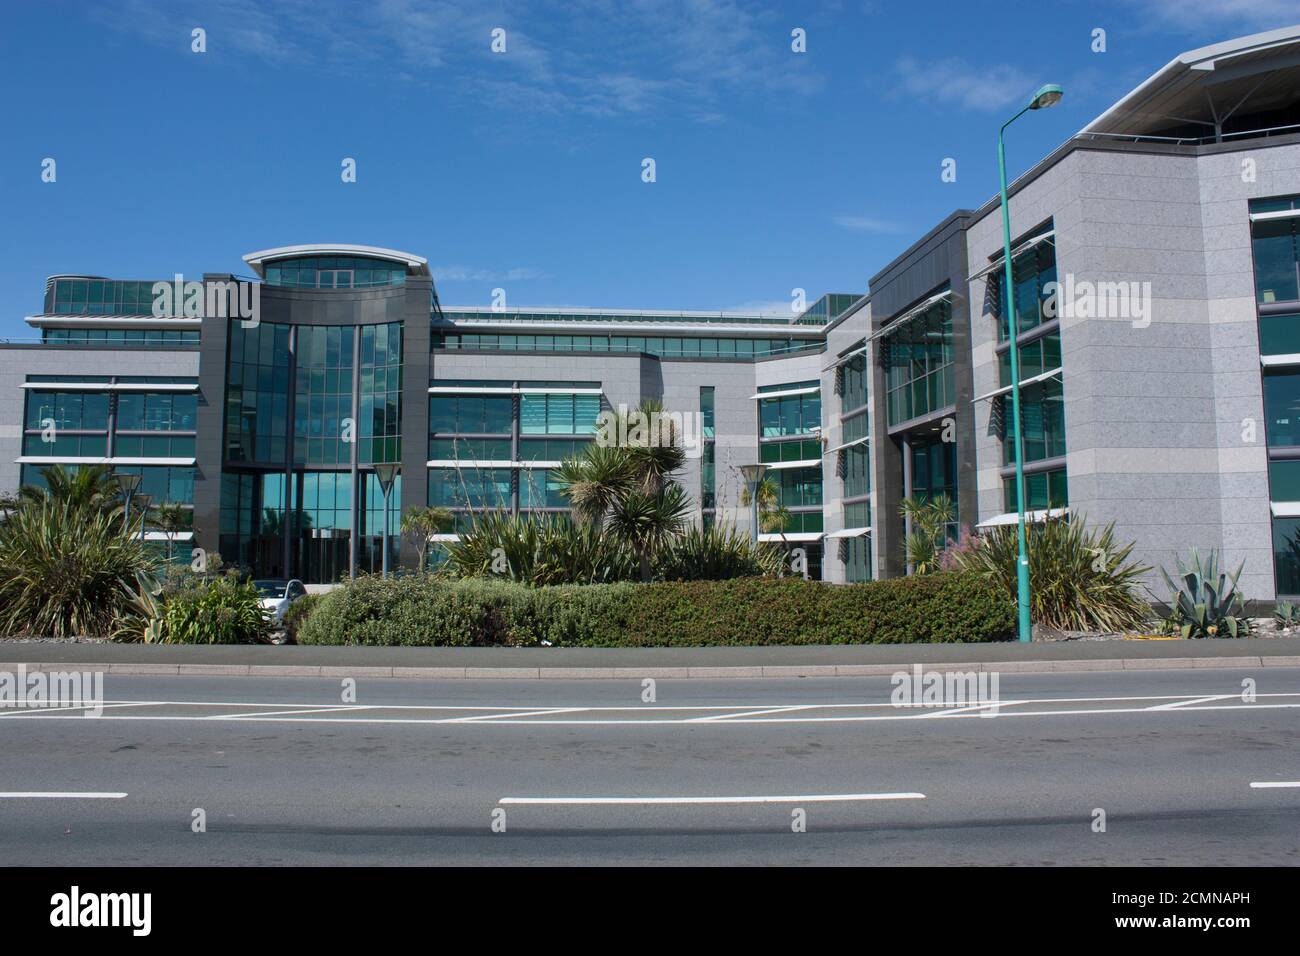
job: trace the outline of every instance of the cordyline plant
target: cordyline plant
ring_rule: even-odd
[[[120,513],[84,497],[62,499],[48,496],[26,500],[0,523],[0,634],[63,637],[112,635],[118,618],[132,612],[132,598],[124,583],[135,581],[138,572],[151,570],[154,565],[138,535],[123,535]]]
[[[626,444],[590,443],[582,457],[564,461],[552,475],[563,485],[560,493],[569,501],[574,521],[606,529],[633,551],[643,582],[653,579],[653,553],[684,531],[693,508],[688,495],[673,479],[687,460],[671,419],[664,416],[661,403],[646,400],[635,412],[620,413],[619,420],[606,430],[607,435],[627,436]]]
[[[1031,594],[1031,619],[1036,623],[1061,630],[1080,631],[1095,630],[1113,632],[1139,627],[1151,616],[1151,609],[1138,593],[1141,578],[1152,569],[1147,566],[1128,561],[1134,545],[1116,546],[1113,522],[1099,531],[1089,529],[1083,516],[1069,515],[1026,525]],[[947,557],[957,568],[977,571],[1016,598],[1017,588],[1018,539],[1016,525],[1005,525],[977,537],[967,550],[954,550]]]

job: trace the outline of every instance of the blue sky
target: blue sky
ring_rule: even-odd
[[[713,0],[572,0],[564,3],[385,0],[367,2],[212,0],[200,3],[110,0],[81,4],[7,4],[0,16],[0,77],[8,94],[0,171],[0,336],[32,336],[21,317],[39,310],[45,276],[66,271],[139,279],[246,270],[240,255],[271,246],[322,241],[390,246],[427,256],[446,304],[488,304],[493,287],[506,288],[508,304],[674,309],[788,308],[791,292],[864,291],[871,275],[954,208],[979,205],[996,191],[995,129],[1041,82],[1060,82],[1067,90],[1062,105],[1018,122],[1008,144],[1013,174],[1022,171],[1181,50],[1300,21],[1298,0],[1022,0],[910,3],[888,0],[762,5]],[[939,168],[947,156],[957,160],[957,182],[942,183]],[[190,52],[194,27],[207,31],[207,53]],[[345,156],[357,161],[357,183],[340,181]],[[1091,52],[1092,29],[1106,29],[1106,53]],[[57,161],[57,182],[40,181],[45,157]],[[806,30],[807,53],[791,52],[794,28]],[[494,28],[505,29],[506,53],[489,49]],[[655,159],[657,182],[641,181],[645,157]]]

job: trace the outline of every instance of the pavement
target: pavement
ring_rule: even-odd
[[[914,664],[959,666],[964,670],[1034,673],[1068,671],[1102,671],[1210,667],[1300,667],[1300,637],[1199,640],[1123,640],[1020,643],[650,648],[586,648],[227,646],[0,642],[0,671],[47,666],[64,669],[99,670],[122,676],[204,675],[286,677],[384,677],[410,679],[541,679],[696,678],[700,679],[882,676]]]
[[[99,717],[87,717],[85,704],[0,709],[0,856],[10,865],[464,864],[870,864],[1300,865],[1300,667],[1276,664],[1282,656],[1258,651],[1211,666],[997,674],[996,692],[973,702],[949,696],[938,706],[896,705],[889,677],[758,678],[520,680],[121,675],[108,671]]]

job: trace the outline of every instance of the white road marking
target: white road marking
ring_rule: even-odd
[[[1300,788],[1300,781],[1277,781],[1275,782],[1251,782],[1250,787],[1255,789],[1292,788]]]
[[[925,794],[910,792],[891,793],[825,794],[764,796],[685,796],[663,797],[504,797],[499,800],[500,805],[662,805],[790,803],[843,802],[919,799],[925,799]]]
[[[776,706],[759,710],[752,710],[712,715],[701,717],[689,718],[688,722],[710,722],[740,718],[762,716],[779,713],[784,713],[801,710],[815,709],[821,705],[790,705],[786,706]]]
[[[216,715],[207,716],[199,719],[208,720],[230,719],[245,720],[286,715],[297,715],[313,713],[331,713],[345,711],[355,711],[373,709],[377,705],[331,705],[312,708],[285,710],[276,710],[250,714]]]
[[[119,799],[124,798],[129,795],[124,792],[0,792],[0,799]]]
[[[203,701],[106,701],[105,708],[134,707],[135,713],[103,713],[98,716],[36,709],[21,715],[27,720],[117,720],[412,724],[453,724],[472,723],[539,726],[643,725],[648,726],[704,726],[983,718],[992,710],[1000,717],[1091,716],[1143,713],[1192,714],[1210,711],[1244,711],[1300,708],[1300,703],[1264,701],[1300,697],[1300,693],[1259,694],[1254,703],[1244,703],[1236,694],[1211,695],[1197,694],[1077,698],[1043,698],[1009,699],[974,705],[896,705],[890,702],[767,704],[603,706],[441,705],[374,704],[358,705],[307,703],[300,704]],[[227,709],[237,712],[196,715],[138,712],[150,707]],[[824,715],[795,715],[796,711],[825,711]],[[1059,705],[1084,703],[1098,706],[1065,708]],[[1027,709],[1035,704],[1057,709]],[[1131,703],[1145,706],[1099,706]]]
[[[1222,695],[1209,696],[1178,701],[1157,705],[1147,709],[1151,710],[1170,710],[1205,703],[1236,698],[1241,698],[1242,694],[1226,694]]]
[[[493,713],[460,718],[454,718],[439,722],[456,723],[475,722],[533,716],[541,716],[550,714],[584,712],[590,708],[578,707],[563,707],[557,708],[517,712]]]

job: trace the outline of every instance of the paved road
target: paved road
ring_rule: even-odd
[[[102,717],[86,719],[79,710],[0,710],[0,858],[11,864],[545,863],[1120,864],[1300,864],[1300,669],[1277,668],[1001,676],[999,707],[891,707],[889,678],[657,682],[655,702],[643,702],[640,681],[358,681],[356,701],[342,701],[340,682],[315,679],[108,677]],[[1257,682],[1254,703],[1240,699],[1245,678]],[[205,811],[206,833],[190,829],[194,809]],[[1104,834],[1091,829],[1097,808],[1106,811]],[[792,832],[796,809],[803,811],[807,832]]]

